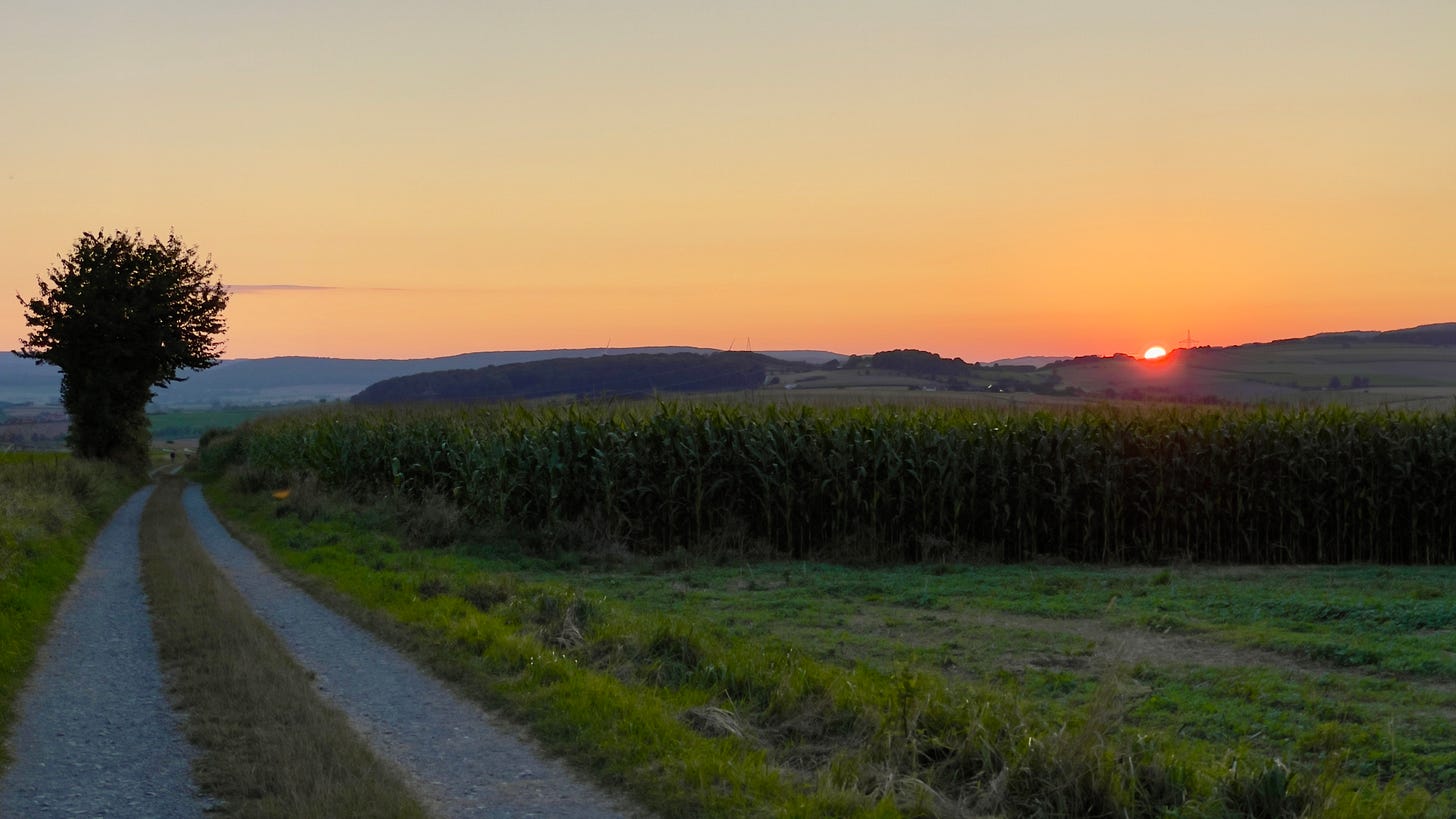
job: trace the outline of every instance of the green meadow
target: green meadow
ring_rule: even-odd
[[[661,407],[654,409],[314,413],[266,420],[210,441],[203,451],[213,500],[258,550],[319,595],[481,699],[524,723],[547,745],[664,815],[1143,816],[1444,816],[1456,811],[1456,636],[1456,574],[1446,545],[1444,484],[1430,482],[1393,517],[1392,486],[1362,487],[1371,501],[1334,492],[1341,510],[1303,520],[1323,536],[1294,541],[1296,515],[1326,507],[1291,475],[1336,453],[1354,470],[1370,452],[1419,472],[1437,467],[1449,417],[1337,411],[935,415],[943,410]],[[913,495],[868,495],[849,511],[822,501],[833,486],[803,479],[843,446],[849,463],[890,464],[922,481]],[[1150,562],[1088,548],[1082,529],[1101,527],[1125,492],[1124,535],[1149,536]],[[970,439],[1005,457],[975,460],[976,444],[960,451],[987,474],[979,495],[959,479],[922,480],[948,443]],[[1189,459],[1190,442],[1278,453],[1279,468],[1209,483],[1224,452]],[[996,473],[1061,476],[1088,462],[1125,481],[1096,495],[1075,495],[1075,482],[1001,483]],[[744,491],[762,523],[724,517],[698,530],[694,518],[723,512],[715,480]],[[1182,546],[1219,532],[1243,558],[1190,560]],[[1398,530],[1383,564],[1332,557],[1362,553],[1377,525]],[[1110,504],[1032,524],[1061,494]],[[876,544],[900,522],[942,524],[947,534]],[[1217,525],[1223,514],[1268,526],[1252,543]],[[1290,548],[1326,549],[1325,566],[1287,559]],[[623,499],[611,507],[570,505],[605,490]],[[1209,505],[1171,500],[1191,479]],[[1019,553],[1003,546],[1028,536],[1045,539]],[[1270,533],[1283,532],[1284,547],[1260,550]],[[857,539],[833,528],[840,521],[864,531]],[[1289,491],[1268,495],[1260,475]],[[1402,435],[1425,445],[1396,450]],[[1240,501],[1250,488],[1266,506]]]

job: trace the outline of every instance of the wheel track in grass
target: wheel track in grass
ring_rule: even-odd
[[[1449,716],[1456,715],[1456,683],[1424,675],[1385,673],[1331,663],[1265,648],[1235,644],[1206,635],[1186,634],[1111,624],[1094,618],[1059,618],[1003,611],[979,610],[956,613],[924,613],[916,626],[927,645],[937,640],[925,636],[925,627],[931,624],[949,632],[965,625],[1069,636],[1088,641],[1089,651],[1071,654],[1049,650],[1004,657],[998,663],[1009,669],[1073,670],[1144,665],[1154,668],[1184,666],[1221,669],[1264,668],[1304,676],[1335,675],[1348,678],[1393,679],[1450,699],[1451,705],[1437,710]],[[873,629],[892,610],[873,608],[861,612],[850,621],[856,629]]]
[[[915,626],[923,631],[928,624],[951,630],[966,625],[1068,636],[1087,641],[1089,650],[1072,654],[1048,650],[1007,657],[1000,661],[1011,667],[1066,669],[1084,668],[1096,664],[1117,664],[1182,665],[1216,667],[1258,666],[1309,673],[1349,670],[1302,660],[1279,652],[1233,645],[1192,636],[1110,625],[1093,619],[1056,618],[1008,612],[982,610],[956,613],[929,613],[921,615]],[[855,629],[872,629],[892,609],[867,609],[850,620]]]

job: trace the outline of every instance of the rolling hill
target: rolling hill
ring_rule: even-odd
[[[1128,356],[1087,356],[1050,362],[1037,358],[977,365],[920,351],[892,350],[868,356],[847,356],[815,350],[769,352],[761,382],[765,390],[793,390],[822,395],[832,390],[849,400],[857,393],[914,389],[953,392],[957,395],[1039,393],[1059,401],[1147,400],[1189,402],[1347,403],[1354,406],[1456,407],[1456,322],[1385,331],[1343,331],[1239,346],[1177,349],[1160,361],[1150,362]],[[411,397],[402,385],[394,385],[391,400],[422,400],[457,393],[470,378],[463,372],[558,359],[594,359],[626,356],[641,364],[652,356],[695,355],[694,365],[720,351],[693,347],[482,352],[432,359],[370,360],[292,357],[228,361],[159,392],[154,408],[273,405],[349,398],[380,382],[425,373],[451,373]],[[636,382],[627,377],[623,366],[585,365],[581,372],[615,372],[610,383],[595,376],[552,382],[548,371],[566,372],[554,363],[535,376],[526,368],[493,372],[517,385],[491,394],[535,395],[548,388],[562,395],[674,391],[680,388],[648,365]],[[55,404],[60,379],[56,370],[0,353],[0,404]],[[844,369],[808,367],[832,360],[844,363]],[[433,380],[409,381],[411,390]],[[522,386],[534,378],[546,378],[534,387]]]
[[[717,352],[706,355],[694,353],[647,353],[586,358],[562,358],[401,376],[375,383],[352,398],[354,403],[367,404],[425,401],[518,401],[552,397],[595,398],[639,397],[659,393],[716,392],[754,390],[764,386],[769,372],[811,368],[805,362],[792,363],[763,354],[746,352]]]
[[[1127,356],[1077,358],[1047,366],[1063,384],[1091,396],[1139,400],[1323,403],[1337,402],[1358,406],[1451,406],[1456,395],[1456,322],[1384,332],[1343,332],[1220,348],[1206,347],[1173,350],[1165,359],[1149,362]]]
[[[314,357],[288,357],[225,360],[213,368],[188,374],[188,379],[158,392],[154,407],[253,406],[349,398],[374,383],[391,378],[426,372],[468,369],[549,359],[675,353],[711,354],[719,351],[693,347],[671,347],[480,352],[437,358],[415,359],[345,359]],[[7,353],[0,353],[0,404],[54,404],[59,402],[60,373],[51,366],[40,366]],[[773,357],[816,364],[845,356],[827,351],[799,350],[766,353]]]

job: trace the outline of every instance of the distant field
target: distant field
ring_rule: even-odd
[[[51,452],[28,452],[0,451],[0,467],[6,467],[24,465],[33,467],[47,465],[54,465],[61,464],[70,458],[65,453]]]
[[[1340,404],[1363,407],[1396,406],[1440,411],[1456,405],[1456,347],[1387,343],[1352,343],[1306,340],[1276,344],[1256,344],[1224,349],[1202,348],[1175,351],[1165,360],[1150,362],[1129,358],[1092,360],[1054,367],[1065,385],[1083,390],[1089,396],[1113,396],[1123,398],[1198,400],[1206,397],[1245,403]]]
[[[1278,343],[1178,350],[1159,362],[1130,357],[1084,358],[1031,371],[1012,367],[970,366],[954,377],[935,377],[880,368],[847,367],[839,370],[781,373],[760,391],[765,398],[781,394],[784,401],[845,403],[858,398],[867,402],[940,403],[995,403],[1044,406],[1114,402],[1280,404],[1304,405],[1337,404],[1366,408],[1392,407],[1440,411],[1456,405],[1456,347],[1384,342],[1352,342],[1317,338]]]
[[[934,408],[977,407],[1032,410],[1043,409],[1052,410],[1127,404],[1131,402],[1099,398],[1014,392],[927,390],[893,383],[876,386],[845,385],[841,387],[787,390],[769,388],[745,393],[710,393],[685,395],[675,399],[683,403],[706,405],[724,402],[747,405],[776,405],[832,408],[879,407]]]
[[[0,450],[35,450],[42,451],[64,449],[68,425],[63,409],[58,406],[0,408]],[[208,429],[230,429],[254,418],[288,409],[284,407],[241,407],[210,410],[181,410],[149,414],[153,439],[160,445],[183,442],[194,442]]]
[[[952,390],[947,378],[937,379],[880,368],[827,370],[781,374],[777,382],[766,385],[765,390],[771,392],[776,389],[791,390],[829,390],[890,388],[964,392],[968,393],[995,392],[1000,386],[1025,388],[1051,382],[1051,373],[985,367],[972,369],[958,377],[957,389]]]
[[[158,440],[179,439],[196,439],[209,429],[231,429],[245,422],[264,415],[278,412],[286,408],[268,407],[242,407],[211,410],[186,410],[149,414],[153,438]]]

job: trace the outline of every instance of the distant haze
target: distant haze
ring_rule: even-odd
[[[419,373],[565,358],[642,353],[713,352],[702,348],[680,347],[479,352],[430,359],[392,359],[370,360],[289,356],[261,359],[225,360],[205,371],[184,373],[187,379],[155,392],[158,406],[237,405],[275,404],[349,398],[374,382]],[[36,367],[33,361],[19,359],[7,352],[0,355],[0,403],[58,403],[60,372],[49,366]],[[774,351],[769,354],[787,360],[818,364],[848,357],[825,350]]]
[[[1456,321],[1383,332],[1337,331],[1267,343],[1174,350],[1152,363],[1133,356],[1021,357],[977,364],[904,348],[855,358],[824,350],[740,352],[724,355],[696,346],[484,352],[429,359],[343,359],[296,356],[225,361],[158,392],[154,407],[163,410],[197,407],[277,405],[348,399],[387,402],[430,400],[508,400],[568,396],[594,398],[697,391],[795,390],[795,396],[821,390],[842,391],[866,400],[876,390],[928,389],[993,396],[1023,392],[1072,400],[1229,401],[1291,401],[1440,410],[1456,404]],[[7,355],[0,358],[0,405],[56,403],[60,376],[55,370]],[[832,359],[844,366],[818,367]]]

